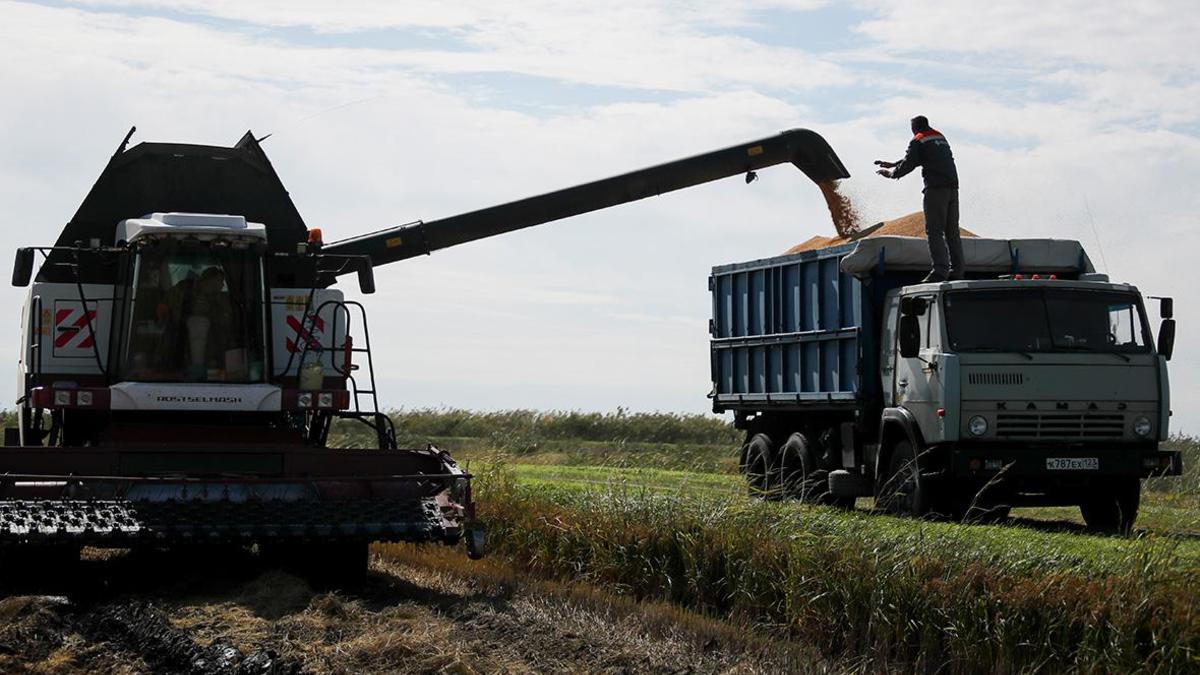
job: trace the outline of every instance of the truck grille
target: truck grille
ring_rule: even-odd
[[[1023,374],[1019,372],[977,372],[968,374],[968,383],[972,385],[1019,385],[1023,384]]]
[[[1073,413],[1012,413],[997,415],[997,437],[1024,439],[1055,438],[1121,438],[1124,432],[1124,416],[1119,414]]]

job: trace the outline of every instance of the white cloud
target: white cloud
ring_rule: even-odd
[[[103,10],[123,9],[166,10],[244,22],[252,26],[283,27],[301,26],[318,32],[349,33],[371,29],[442,29],[454,44],[442,49],[410,48],[399,34],[392,49],[321,50],[322,57],[344,58],[348,52],[376,67],[403,66],[436,73],[517,73],[579,83],[673,91],[701,91],[713,87],[748,85],[781,88],[801,88],[845,84],[853,75],[830,61],[795,48],[769,48],[729,33],[711,33],[711,28],[748,23],[753,12],[779,3],[751,3],[738,10],[685,3],[658,4],[626,1],[593,5],[530,2],[519,11],[498,3],[418,3],[370,2],[349,5],[320,2],[244,2],[206,1],[165,2],[128,0],[77,3]],[[248,70],[259,64],[254,59],[237,59]],[[797,9],[816,5],[812,3],[797,3]],[[110,14],[112,22],[127,21]]]
[[[870,161],[902,153],[908,116],[921,110],[951,135],[963,177],[963,225],[987,235],[1079,237],[1099,260],[1098,236],[1112,275],[1179,299],[1180,343],[1172,368],[1177,419],[1195,431],[1200,343],[1186,323],[1200,313],[1190,269],[1197,248],[1198,178],[1196,15],[1181,4],[1125,15],[1101,8],[995,2],[983,7],[910,2],[860,5],[873,14],[852,52],[833,54],[756,43],[739,29],[771,21],[773,2],[732,4],[629,2],[582,8],[548,4],[382,3],[373,4],[202,2],[79,2],[74,10],[0,2],[0,59],[15,66],[0,71],[6,104],[0,110],[0,208],[17,226],[0,230],[0,250],[53,241],[130,123],[139,124],[138,139],[229,144],[247,128],[276,134],[265,146],[306,220],[332,240],[420,218],[432,219],[686,155],[844,114],[819,128],[856,176],[847,185],[871,222],[918,209],[918,177],[895,183],[872,176]],[[713,264],[768,256],[829,227],[819,194],[790,166],[761,172],[759,182],[725,181],[450,250],[378,270],[380,293],[367,300],[388,404],[613,408],[704,409],[708,384],[706,275]],[[452,76],[466,72],[536,76],[538,91],[556,97],[578,82],[683,93],[625,100],[617,88],[608,103],[566,105],[529,112],[503,86],[485,95]],[[333,34],[350,44],[359,30],[430,30],[459,42],[449,48],[324,47],[300,42],[282,26]],[[0,353],[16,353],[16,335],[0,334]],[[19,307],[21,292],[0,291],[2,306]],[[240,23],[189,21],[188,14]],[[146,8],[162,10],[158,18],[137,15]]]

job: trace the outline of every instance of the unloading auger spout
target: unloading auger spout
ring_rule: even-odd
[[[428,254],[434,251],[738,175],[745,175],[749,182],[757,170],[790,162],[816,183],[848,178],[849,173],[827,142],[815,132],[805,129],[794,129],[769,137],[575,186],[442,219],[409,224],[330,243],[324,249],[327,253],[342,255],[367,255],[375,266]]]

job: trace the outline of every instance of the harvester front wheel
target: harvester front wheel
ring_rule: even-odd
[[[261,560],[269,567],[277,567],[305,578],[312,586],[322,589],[355,589],[362,586],[366,579],[369,561],[369,542],[350,542],[259,544]]]
[[[316,588],[355,589],[361,587],[365,582],[369,564],[369,543],[364,541],[317,545],[313,547],[313,566],[308,576],[310,581]]]
[[[55,545],[29,545],[8,547],[0,551],[0,588],[10,591],[23,592],[49,592],[60,593],[69,589],[72,582],[77,578],[81,550],[79,546],[67,544]]]

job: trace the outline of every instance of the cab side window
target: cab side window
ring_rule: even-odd
[[[922,343],[925,348],[940,349],[941,343],[941,309],[938,295],[921,296],[926,300],[926,313],[924,317]]]

